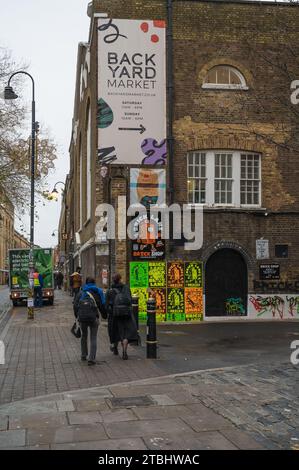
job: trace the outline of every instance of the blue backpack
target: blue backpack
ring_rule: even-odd
[[[86,291],[84,291],[80,296],[78,303],[77,315],[79,322],[85,323],[86,322],[92,323],[99,317],[99,313],[97,305],[95,300],[93,296],[90,292]]]

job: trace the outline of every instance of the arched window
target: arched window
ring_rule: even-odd
[[[218,65],[211,68],[207,73],[203,81],[202,88],[215,89],[238,89],[247,90],[248,88],[244,77],[239,70],[233,67],[226,65]]]

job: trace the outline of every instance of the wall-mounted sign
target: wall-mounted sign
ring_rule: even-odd
[[[156,288],[154,289],[153,290],[154,296],[156,303],[156,311],[157,321],[164,321],[166,320],[167,306],[166,289],[164,288]]]
[[[185,288],[185,307],[186,319],[187,321],[194,320],[199,320],[202,318],[203,312],[203,297],[202,288],[193,288],[188,287],[190,288]]]
[[[139,317],[140,321],[146,321],[147,315],[147,308],[148,292],[147,288],[131,288],[131,292],[132,296],[137,296],[138,298]]]
[[[181,321],[184,316],[185,311],[184,298],[184,289],[182,288],[172,288],[167,290],[167,314],[171,316],[171,319],[177,321]]]
[[[259,239],[257,240],[256,241],[256,259],[269,259],[269,240]]]
[[[97,23],[98,37],[98,111],[97,115],[98,135],[98,156],[100,165],[105,165],[109,163],[122,164],[166,165],[167,155],[166,132],[165,27],[165,20],[135,20],[100,18]]]
[[[167,265],[167,287],[170,288],[183,288],[184,286],[184,263],[182,262],[168,262]]]
[[[146,214],[142,214],[134,220],[133,225],[133,230],[134,238],[136,235],[136,240],[132,241],[132,257],[140,259],[163,259],[165,255],[165,241],[161,237],[161,222],[158,217],[151,213],[150,219]]]
[[[165,287],[166,285],[166,267],[165,262],[149,262],[149,269],[148,273],[149,279],[149,287]]]
[[[148,286],[148,263],[140,262],[131,262],[130,265],[130,284],[131,288],[147,288]]]
[[[264,264],[259,266],[259,272],[260,280],[269,280],[280,279],[280,265],[278,264]]]
[[[185,262],[185,287],[202,287],[202,263],[200,262]]]

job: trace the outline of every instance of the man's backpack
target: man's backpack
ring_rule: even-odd
[[[121,287],[123,288],[113,288],[113,290],[115,294],[113,305],[113,316],[116,317],[120,317],[124,318],[126,317],[130,317],[132,312],[131,298],[129,290],[126,285]]]
[[[82,292],[78,301],[77,308],[77,317],[79,321],[79,322],[86,323],[86,322],[93,323],[98,317],[99,316],[98,309],[96,302],[94,298],[90,292],[86,291]]]

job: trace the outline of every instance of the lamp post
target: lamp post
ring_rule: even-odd
[[[34,252],[33,254],[34,246],[34,206],[35,198],[34,200],[35,182],[35,150],[36,132],[38,124],[35,120],[35,85],[33,77],[28,72],[22,71],[17,71],[11,75],[5,88],[4,93],[4,100],[11,100],[19,98],[14,91],[10,84],[13,77],[20,73],[26,75],[32,80],[32,110],[31,115],[32,115],[31,138],[31,191],[30,214],[30,240],[29,263],[29,279],[30,293],[27,300],[27,315],[28,319],[34,319],[34,281],[33,277],[34,269]]]

